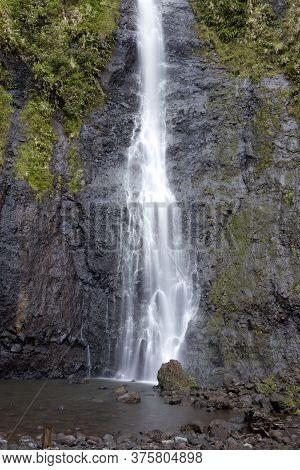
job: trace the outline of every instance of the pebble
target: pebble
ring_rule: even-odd
[[[2,438],[0,438],[0,450],[7,450],[8,441]]]
[[[175,443],[178,444],[182,444],[182,443],[186,444],[188,443],[188,439],[180,436],[176,436],[174,439]]]

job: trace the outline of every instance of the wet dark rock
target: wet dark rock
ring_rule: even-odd
[[[21,351],[22,349],[22,345],[17,343],[15,344],[13,344],[10,350],[11,350],[11,352],[17,353]]]
[[[90,439],[86,439],[88,440],[86,441],[88,445],[94,447],[98,445],[99,445],[99,444],[98,440],[94,440],[89,438]]]
[[[181,427],[180,429],[182,433],[188,433],[203,434],[207,431],[207,427],[203,425],[191,423],[192,424],[186,424],[182,426]]]
[[[74,374],[74,375],[69,376],[68,381],[69,384],[87,384],[89,383],[89,379],[85,377],[81,376],[78,376]]]
[[[249,429],[253,432],[262,434],[264,436],[269,436],[269,431],[272,429],[277,429],[283,426],[279,419],[258,411],[251,410],[245,414],[245,421],[248,425]]]
[[[2,437],[0,437],[0,450],[7,450],[8,446],[8,441]]]
[[[102,439],[103,441],[104,448],[111,448],[115,446],[115,443],[114,436],[110,434],[105,434]]]
[[[251,407],[252,405],[252,397],[249,395],[243,395],[242,397],[241,395],[239,399],[242,406],[243,407],[248,408],[246,407]]]
[[[196,447],[203,448],[203,446],[207,446],[208,442],[207,436],[203,435],[199,435],[201,436],[190,436],[188,439],[188,443],[192,446]]]
[[[171,405],[178,405],[182,403],[182,398],[181,398],[178,396],[166,396],[164,399],[165,403]]]
[[[99,441],[99,437],[91,435],[90,435],[86,437],[87,441],[89,440],[99,443],[100,439]]]
[[[58,433],[57,435],[56,433],[55,440],[59,443],[61,443],[65,438],[65,434],[63,433]]]
[[[133,440],[133,437],[131,433],[123,433],[119,436],[118,436],[116,440],[117,444],[122,444],[120,443],[128,442]]]
[[[280,412],[283,408],[284,410],[284,406],[283,402],[282,397],[280,394],[276,393],[272,393],[272,394],[270,397],[270,402],[275,412]]]
[[[210,423],[209,428],[209,436],[220,439],[224,440],[228,438],[230,435],[231,430],[230,430],[222,420],[214,420]]]
[[[60,441],[61,444],[67,446],[73,446],[75,444],[76,440],[76,438],[72,435],[67,435],[63,437]]]
[[[130,393],[126,393],[117,397],[117,401],[124,403],[133,404],[140,403],[141,401],[141,397],[139,393],[137,392],[132,392]]]
[[[239,444],[236,439],[232,438],[234,437],[228,437],[230,438],[226,439],[225,446],[226,449],[231,450],[235,450],[239,448]]]
[[[153,442],[157,442],[158,443],[162,441],[164,436],[162,432],[163,431],[157,430],[147,431],[147,435]]]

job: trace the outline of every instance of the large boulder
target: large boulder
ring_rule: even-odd
[[[197,384],[194,378],[187,374],[184,370],[180,362],[176,360],[170,360],[168,363],[162,364],[157,377],[160,389],[163,391],[166,390],[173,391],[177,390],[186,391],[192,390],[190,389],[197,387]]]

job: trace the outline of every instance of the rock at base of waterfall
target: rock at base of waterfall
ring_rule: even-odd
[[[122,396],[128,393],[128,391],[124,385],[123,385],[121,386],[120,386],[114,390],[114,392],[118,400],[118,397]]]
[[[89,383],[89,379],[88,378],[83,376],[79,376],[75,374],[73,374],[68,377],[68,383],[71,384],[87,384]]]
[[[125,393],[125,394],[118,397],[117,400],[118,401],[124,403],[134,404],[135,403],[139,403],[141,402],[141,398],[139,393],[135,392],[131,392],[133,393]]]
[[[182,403],[182,398],[181,398],[178,396],[166,396],[164,399],[165,403],[171,405],[178,405]]]
[[[160,389],[163,391],[166,390],[172,391],[177,390],[187,391],[198,386],[195,379],[185,372],[180,362],[176,360],[170,360],[168,363],[162,364],[157,377]]]

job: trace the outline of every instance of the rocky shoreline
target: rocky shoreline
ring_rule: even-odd
[[[228,421],[215,419],[207,427],[196,424],[188,424],[182,427],[178,433],[164,433],[158,429],[146,432],[141,432],[136,435],[128,433],[120,433],[106,434],[102,437],[85,435],[79,432],[69,435],[58,433],[54,435],[50,448],[56,450],[70,449],[91,450],[140,450],[186,450],[190,449],[209,450],[236,450],[279,449],[298,449],[300,444],[299,423],[299,418],[289,416],[284,421],[276,417],[268,416],[262,413],[252,411],[244,415]],[[42,449],[42,434],[34,437],[25,435],[9,441],[6,435],[0,434],[0,450],[12,450],[16,449],[33,450]]]
[[[224,387],[217,389],[200,388],[165,390],[157,386],[153,388],[155,393],[159,394],[170,407],[171,413],[181,406],[191,406],[204,409],[211,413],[212,418],[209,424],[201,424],[194,422],[187,423],[171,433],[155,429],[136,433],[124,432],[107,433],[101,436],[89,435],[78,432],[67,434],[60,432],[51,435],[50,448],[56,450],[64,449],[99,450],[107,449],[112,450],[177,450],[193,449],[206,450],[216,450],[299,449],[300,445],[300,417],[296,409],[280,409],[281,400],[279,394],[275,392],[267,394],[267,385],[271,388],[271,384],[247,382],[238,384],[229,383]],[[31,450],[44,448],[43,443],[43,427],[39,426],[40,434],[35,436],[23,435],[10,437],[0,432],[0,449],[24,449]],[[130,392],[130,384],[120,386],[113,391],[116,401],[121,401],[128,409],[128,413],[135,406],[142,406],[140,395],[136,393]],[[214,419],[214,413],[218,410],[231,410],[235,410],[237,414],[229,419]]]

